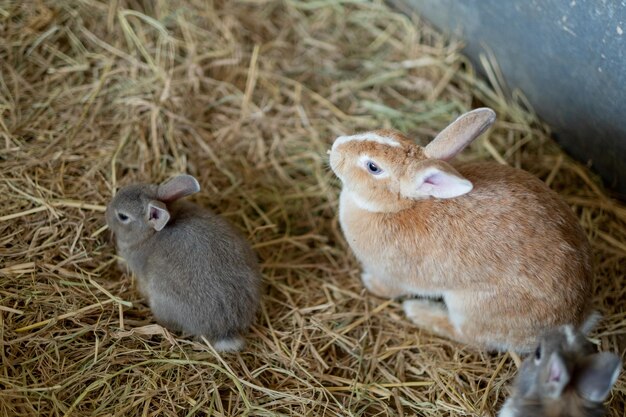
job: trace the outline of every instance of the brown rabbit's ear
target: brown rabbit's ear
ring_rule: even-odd
[[[600,352],[589,356],[576,377],[575,384],[576,390],[581,397],[593,402],[603,402],[608,396],[619,375],[622,365],[620,358],[615,354],[607,352]]]
[[[468,193],[472,190],[473,186],[471,182],[464,178],[453,168],[445,162],[428,160],[417,164],[415,170],[410,170],[401,181],[401,194],[405,197],[416,199],[421,199],[431,197],[447,199],[448,198],[454,198]]]
[[[478,108],[460,116],[442,131],[426,146],[424,150],[427,156],[432,159],[449,160],[455,156],[493,124],[496,118],[496,114],[491,108]]]
[[[195,193],[200,191],[200,186],[197,180],[192,175],[179,175],[174,177],[158,186],[157,197],[160,201],[171,202],[181,198]]]
[[[153,200],[148,203],[147,218],[148,223],[157,231],[161,230],[165,227],[168,222],[170,218],[170,214],[165,204],[160,201]]]

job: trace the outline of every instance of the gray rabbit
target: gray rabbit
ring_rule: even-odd
[[[602,417],[606,411],[602,403],[608,396],[619,375],[622,366],[620,358],[615,354],[607,352],[596,353],[595,346],[587,339],[586,335],[593,325],[593,317],[576,330],[572,325],[561,326],[543,335],[534,354],[524,360],[516,380],[512,396],[507,400],[499,413],[499,417]]]
[[[261,276],[256,256],[249,244],[227,221],[208,210],[181,199],[200,190],[197,180],[190,175],[180,175],[162,184],[135,184],[121,188],[107,207],[105,220],[115,237],[118,253],[127,263],[131,271],[136,275],[140,292],[146,298],[157,321],[166,327],[210,340],[217,351],[238,351],[245,345],[243,336],[253,322],[259,307]]]

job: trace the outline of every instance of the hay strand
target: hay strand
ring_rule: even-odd
[[[601,348],[623,354],[626,349],[626,206],[612,199],[588,168],[563,154],[517,90],[508,98],[497,64],[488,54],[481,60],[489,80],[479,81],[456,41],[445,38],[417,17],[407,18],[377,1],[245,1],[43,0],[0,4],[0,233],[0,415],[253,416],[347,415],[494,416],[503,401],[521,360],[515,354],[483,354],[415,329],[404,317],[399,303],[367,295],[359,281],[359,269],[336,222],[339,185],[327,165],[327,151],[335,136],[381,127],[397,128],[424,144],[452,119],[474,106],[491,106],[499,113],[496,125],[461,156],[466,160],[492,160],[529,170],[559,192],[577,214],[592,243],[596,277],[593,303],[605,317],[592,336]],[[158,182],[182,171],[197,176],[203,189],[191,199],[224,215],[249,238],[261,257],[265,282],[262,308],[243,353],[218,355],[208,343],[195,342],[157,326],[135,287],[134,277],[120,269],[102,217],[106,204],[121,185],[141,181]],[[626,382],[622,375],[610,401],[610,416],[624,416]]]

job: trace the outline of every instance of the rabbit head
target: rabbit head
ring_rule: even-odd
[[[471,182],[461,176],[448,162],[495,122],[495,113],[489,108],[480,108],[464,114],[453,122],[425,147],[419,146],[398,132],[390,130],[379,130],[351,136],[341,136],[334,141],[330,154],[330,165],[334,172],[342,181],[344,188],[358,205],[365,210],[377,212],[394,212],[410,206],[413,200],[431,198],[456,198],[473,190]]]
[[[134,184],[121,188],[107,207],[105,215],[107,224],[121,246],[130,246],[144,240],[149,236],[162,230],[170,220],[171,216],[167,204],[199,191],[200,187],[196,179],[189,175],[179,175],[160,185],[152,184]]]
[[[585,336],[586,328],[576,329],[569,324],[552,330],[542,337],[535,353],[524,361],[520,369],[514,396],[504,407],[499,416],[517,416],[528,415],[531,409],[537,415],[543,415],[547,409],[555,411],[554,415],[599,415],[594,412],[603,410],[602,403],[608,396],[621,370],[621,360],[617,355],[607,352],[594,353],[596,348]]]

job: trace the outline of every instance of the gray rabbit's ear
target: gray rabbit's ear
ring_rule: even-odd
[[[165,227],[168,222],[170,218],[170,214],[166,206],[162,201],[153,201],[148,202],[147,219],[148,223],[157,231],[161,230]]]
[[[195,193],[200,191],[200,186],[197,180],[192,175],[179,175],[159,185],[157,191],[157,197],[160,201],[171,202],[181,198]]]
[[[558,398],[571,380],[571,375],[566,365],[561,357],[558,353],[553,352],[548,361],[547,373],[544,374],[543,387],[543,391],[548,398]]]
[[[483,133],[495,122],[496,114],[491,108],[478,108],[460,116],[436,136],[424,149],[427,156],[433,159],[450,160],[463,150],[469,144]]]
[[[575,387],[580,396],[592,402],[603,402],[608,396],[620,373],[622,366],[620,358],[615,354],[608,352],[601,352],[592,355],[588,358],[576,376]]]
[[[592,311],[589,315],[581,325],[579,329],[585,336],[589,335],[591,331],[595,328],[602,318],[601,314],[596,311]]]

